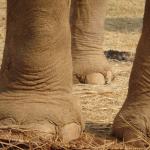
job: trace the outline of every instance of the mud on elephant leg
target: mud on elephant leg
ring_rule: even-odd
[[[59,1],[61,0],[47,0],[49,1],[37,0],[32,1],[20,0],[11,1],[7,0],[8,8],[6,41],[2,66],[0,74],[0,139],[17,140],[38,140],[35,138],[53,138],[58,135],[63,141],[67,142],[80,136],[82,128],[82,121],[80,111],[80,105],[78,102],[78,98],[72,97],[72,71],[71,48],[71,38],[68,17],[69,19],[69,1],[67,0]]]
[[[106,4],[107,4],[106,0],[94,0],[90,1],[84,0],[73,0],[72,3],[71,19],[72,41],[72,48],[73,66],[74,74],[80,81],[81,82],[95,84],[103,84],[107,82],[110,82],[112,77],[111,69],[103,53],[102,47],[103,41],[104,24],[106,9]]]
[[[127,98],[122,108],[115,118],[113,128],[113,134],[118,137],[120,138],[124,138],[125,141],[129,141],[137,146],[142,146],[142,147],[147,145],[147,143],[149,147],[150,135],[150,37],[150,19],[149,21],[150,15],[150,1],[148,0],[146,2],[146,3],[144,19],[142,35],[137,48],[137,51],[130,79],[129,85],[129,89]]]

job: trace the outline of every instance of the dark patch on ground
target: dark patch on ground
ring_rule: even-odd
[[[112,32],[119,32],[124,33],[128,32],[126,33],[131,32],[141,32],[142,28],[143,20],[142,18],[128,18],[124,17],[126,18],[106,18],[105,23],[105,30]]]
[[[111,135],[112,124],[104,124],[91,122],[87,122],[86,125],[86,131],[90,133],[97,135],[95,136],[101,137],[106,136],[104,137],[109,136]]]
[[[134,60],[135,54],[130,52],[123,52],[125,51],[121,52],[123,51],[111,50],[107,50],[109,51],[104,51],[105,56],[109,59],[117,60],[120,61],[126,61],[124,62],[129,61],[133,62]]]

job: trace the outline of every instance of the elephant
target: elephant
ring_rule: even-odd
[[[104,56],[103,45],[102,47],[104,36],[104,26],[106,11],[107,0],[105,1],[101,0],[92,2],[83,1],[83,0],[81,2],[74,0],[72,0],[71,7],[70,21],[72,38],[72,42],[71,46],[72,54],[73,69],[73,73],[77,78],[80,82],[84,83],[93,84],[101,84],[110,83],[113,78],[113,74],[111,70],[111,68],[108,62]]]
[[[5,45],[0,75],[0,139],[23,140],[28,141],[32,136],[39,137],[46,139],[50,139],[57,137],[66,142],[79,138],[84,129],[84,122],[81,113],[80,99],[72,95],[72,85],[73,73],[79,78],[83,76],[86,77],[88,83],[92,83],[99,82],[102,76],[107,82],[111,80],[111,69],[107,61],[104,56],[102,48],[104,25],[107,2],[106,0],[37,0],[31,1],[21,0],[7,0],[7,27]],[[130,124],[144,136],[148,137],[150,126],[149,110],[150,106],[149,98],[150,82],[150,53],[149,49],[150,23],[149,19],[150,15],[150,0],[146,0],[145,10],[142,34],[138,45],[135,59],[130,77],[128,95],[124,104],[114,120],[112,131],[114,135],[119,138],[123,138],[127,141],[137,137],[134,130],[131,130]],[[143,144],[141,140],[141,145]]]

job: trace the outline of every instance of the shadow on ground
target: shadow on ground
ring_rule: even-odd
[[[112,124],[107,124],[97,123],[91,122],[87,122],[86,124],[85,131],[95,135],[95,136],[100,137],[110,137],[111,135]]]
[[[128,32],[141,32],[143,20],[142,18],[106,18],[105,25],[105,30],[112,32],[123,32],[121,33]]]

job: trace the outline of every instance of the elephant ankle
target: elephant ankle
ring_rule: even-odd
[[[12,92],[3,94],[0,93],[0,129],[2,130],[3,134],[1,134],[0,138],[2,138],[3,140],[4,135],[8,135],[8,130],[12,130],[12,135],[4,137],[9,137],[13,140],[18,139],[19,137],[15,135],[15,131],[19,132],[20,137],[25,138],[27,140],[31,139],[30,134],[33,135],[37,135],[31,138],[33,138],[39,136],[44,139],[54,138],[57,136],[62,140],[68,142],[79,137],[83,129],[83,124],[80,109],[80,105],[78,101],[79,99],[74,97],[70,94],[71,95],[67,94],[55,95],[48,93],[50,94],[24,93],[10,93]],[[26,133],[25,137],[24,137],[23,132],[27,132]]]
[[[99,59],[95,58],[90,58],[83,60],[85,59],[77,59],[73,60],[73,67],[74,79],[74,83],[78,83],[77,81],[81,82],[79,83],[94,84],[98,84],[102,85],[104,84],[111,83],[111,82],[113,78],[113,74],[110,66],[108,62],[104,56],[102,55],[103,56],[99,56]]]
[[[87,74],[96,72],[104,74],[108,71],[106,70],[111,70],[110,64],[108,62],[104,55],[100,54],[102,55],[90,56],[85,56],[73,58],[73,67],[74,73],[79,74]]]

